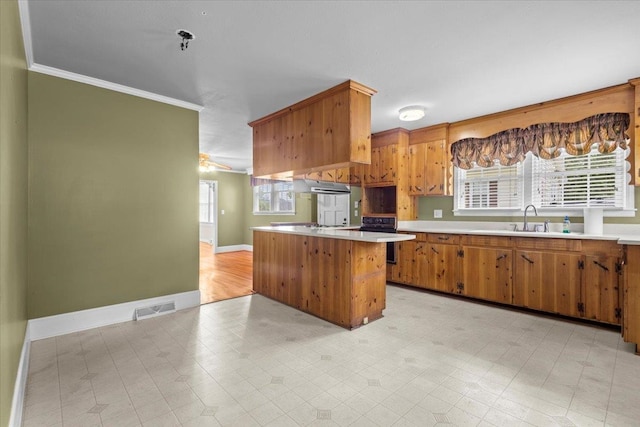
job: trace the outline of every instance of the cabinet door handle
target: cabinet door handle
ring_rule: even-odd
[[[416,186],[416,188],[415,186],[416,190],[422,192],[423,190],[423,188],[422,187]]]
[[[445,241],[449,240],[450,237],[448,236],[439,236],[438,238],[439,240],[443,240]]]
[[[434,190],[435,190],[436,186],[437,185],[434,185],[430,187],[428,191],[430,192]]]
[[[520,256],[531,264],[535,263],[534,262],[534,261],[527,257],[528,256],[522,255]]]
[[[431,247],[431,249],[434,253],[439,254],[439,252],[433,247]]]
[[[609,271],[608,267],[607,267],[599,262],[594,260],[593,263],[601,268],[606,271]]]
[[[388,173],[385,174],[380,177],[380,179],[384,179],[388,174]]]
[[[369,176],[372,181],[375,180],[374,176],[370,174],[369,175]]]
[[[507,255],[505,254],[500,255],[499,257],[497,257],[496,261],[498,261],[507,257]]]

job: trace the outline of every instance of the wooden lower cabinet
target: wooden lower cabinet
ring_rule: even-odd
[[[461,286],[457,293],[468,296],[503,303],[511,303],[512,299],[512,250],[508,248],[491,248],[468,246],[462,246],[463,256],[461,263]]]
[[[365,317],[368,323],[381,317],[386,304],[386,294],[385,281],[386,244],[260,231],[253,230],[253,289],[260,294],[309,313],[349,329],[359,327],[365,323]]]
[[[457,290],[458,276],[458,265],[460,258],[458,245],[435,243],[426,243],[426,247],[424,251],[424,255],[426,263],[426,271],[423,280],[423,287],[440,291],[453,293]]]
[[[636,353],[640,354],[640,348],[638,345],[640,342],[640,264],[640,246],[631,245],[626,247],[624,256],[625,262],[625,274],[623,275],[622,304],[622,334],[624,341],[629,342],[636,343]]]
[[[514,265],[513,304],[518,306],[565,315],[577,317],[581,316],[580,306],[582,275],[581,263],[582,255],[579,254],[516,250],[514,256]]]
[[[533,237],[517,238],[494,236],[416,233],[417,239],[398,243],[398,264],[388,266],[387,279],[393,282],[527,308],[541,311],[613,324],[621,324],[623,296],[621,292],[624,277],[621,263],[623,255],[622,247],[613,241],[540,238]],[[635,302],[636,311],[640,311],[640,300]],[[637,332],[631,332],[640,336],[640,326]]]
[[[622,320],[622,305],[620,289],[623,281],[621,260],[623,251],[618,247],[611,247],[608,254],[604,253],[592,255],[585,255],[584,262],[584,285],[582,298],[584,306],[583,317],[593,320],[615,324],[620,324]]]

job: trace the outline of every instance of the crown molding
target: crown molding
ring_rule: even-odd
[[[35,63],[28,69],[32,71],[79,82],[115,91],[156,101],[196,111],[201,112],[204,108],[203,106],[149,92],[107,81],[55,68]]]
[[[27,0],[18,0],[19,13],[22,29],[23,43],[25,51],[25,55],[27,63],[27,68],[31,68],[33,64],[33,50],[31,32],[31,28],[29,10],[29,6]]]
[[[192,110],[199,112],[203,110],[203,106],[145,91],[103,80],[71,72],[48,66],[35,63],[33,56],[33,48],[28,0],[18,0],[19,12],[21,22],[23,39],[27,68],[32,71],[99,87],[168,104]]]

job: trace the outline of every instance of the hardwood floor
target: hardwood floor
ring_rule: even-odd
[[[214,254],[212,252],[212,245],[206,243],[200,242],[200,260],[199,287],[201,294],[201,304],[203,304],[248,295],[253,293],[252,286],[252,267],[253,253],[249,251],[242,251]]]

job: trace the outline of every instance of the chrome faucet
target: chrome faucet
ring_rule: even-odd
[[[526,206],[524,212],[523,231],[531,231],[528,229],[527,212],[530,207],[532,207],[536,216],[538,215],[536,207],[532,204]]]

